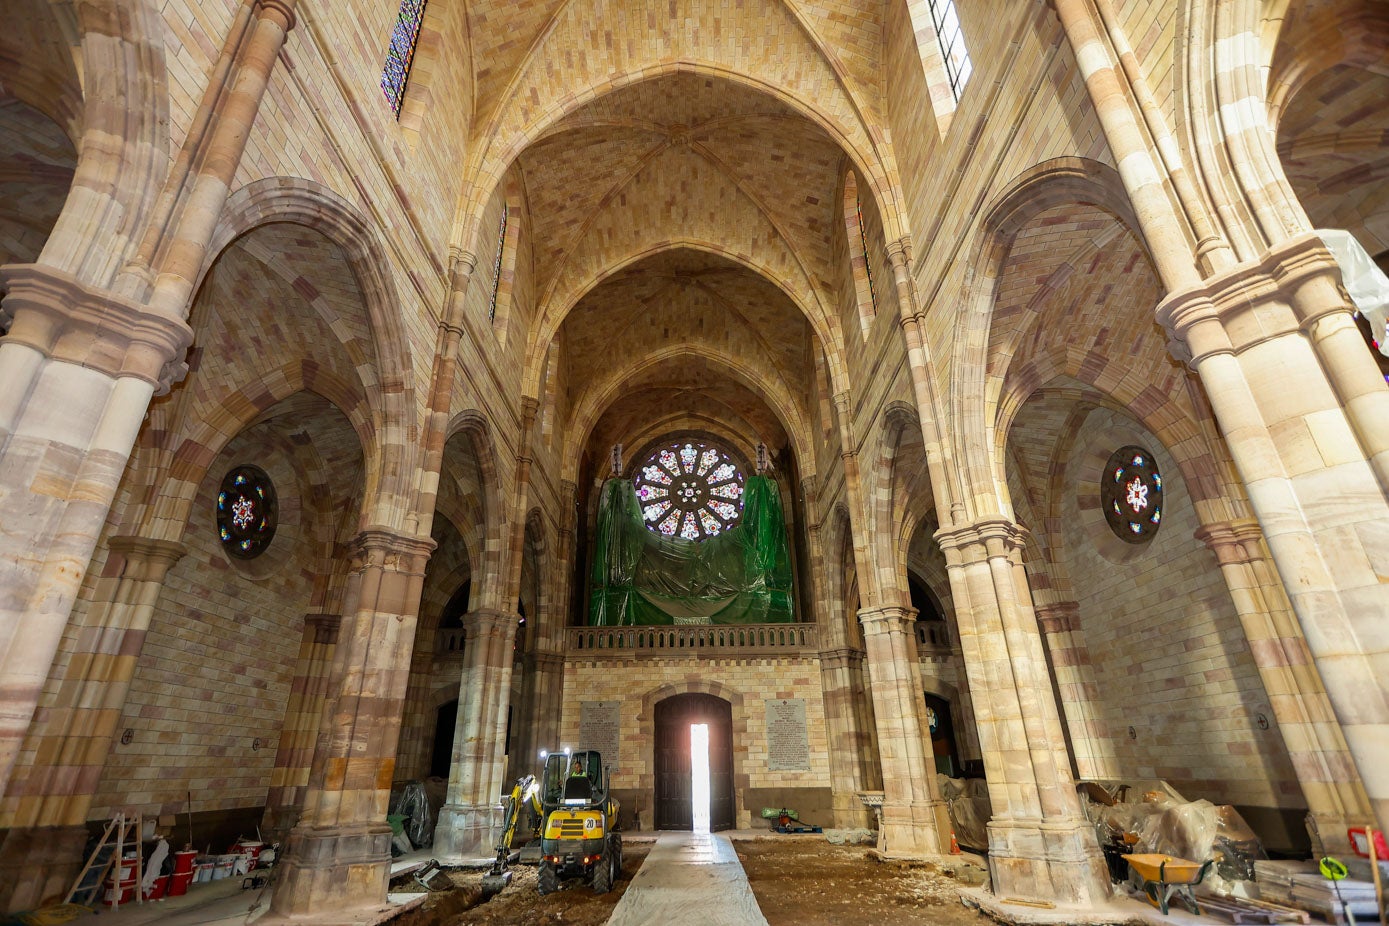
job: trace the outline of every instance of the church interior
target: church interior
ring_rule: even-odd
[[[491,856],[510,784],[557,751],[602,749],[627,831],[690,828],[688,726],[708,725],[712,828],[761,827],[763,807],[791,807],[828,828],[867,830],[887,858],[935,858],[961,834],[951,790],[967,782],[988,808],[972,837],[998,896],[1093,907],[1113,892],[1085,790],[1125,782],[1235,809],[1274,858],[1347,852],[1348,827],[1389,825],[1389,364],[1382,354],[1389,287],[1389,5],[1371,0],[293,0],[9,0],[0,61],[0,910],[31,910],[66,896],[95,832],[119,813],[222,842],[253,833],[280,846],[273,914],[331,919],[385,900],[393,797],[407,781],[438,781],[432,853],[453,860]]]

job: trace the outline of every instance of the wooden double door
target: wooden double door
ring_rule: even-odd
[[[694,693],[670,697],[657,703],[655,710],[655,827],[662,830],[693,830],[691,728],[697,724],[707,724],[709,729],[710,829],[716,831],[733,828],[734,822],[734,801],[731,703],[712,695]]]

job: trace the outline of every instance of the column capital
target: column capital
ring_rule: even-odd
[[[522,616],[517,612],[489,609],[475,609],[462,615],[461,620],[471,642],[477,632],[488,630],[499,630],[514,629]]]
[[[866,634],[897,632],[907,633],[918,612],[913,608],[894,605],[860,609],[856,614]]]
[[[476,266],[477,254],[468,248],[450,248],[450,274],[451,284],[456,288],[461,288],[465,289]]]
[[[259,18],[276,20],[285,32],[292,30],[296,23],[295,6],[294,0],[256,0],[256,13]]]
[[[1065,601],[1035,607],[1034,611],[1039,628],[1044,634],[1049,635],[1066,632],[1073,632],[1079,629],[1079,603],[1074,601]]]
[[[372,526],[362,529],[350,543],[355,571],[362,571],[369,568],[379,568],[387,571],[422,574],[436,543],[432,538],[408,534],[383,526]]]
[[[1240,519],[1204,524],[1193,533],[1215,556],[1218,564],[1222,566],[1248,563],[1263,559],[1260,543],[1263,537],[1262,532],[1257,522],[1252,519]]]
[[[842,646],[820,651],[819,655],[822,665],[828,665],[833,668],[850,666],[862,663],[866,656],[865,651],[854,647]]]
[[[912,255],[912,240],[910,234],[904,234],[898,238],[886,243],[885,249],[890,262],[894,268],[900,265],[909,267]]]
[[[1200,285],[1170,294],[1157,306],[1156,319],[1167,331],[1175,354],[1195,369],[1207,356],[1241,353],[1261,343],[1291,334],[1308,333],[1326,316],[1346,312],[1351,308],[1344,298],[1328,302],[1324,297],[1326,284],[1340,285],[1340,266],[1313,231],[1283,241],[1258,258],[1235,266],[1213,276]]]
[[[25,345],[53,359],[88,367],[114,378],[131,377],[150,383],[160,395],[186,375],[185,354],[194,337],[191,329],[182,318],[87,285],[63,271],[41,264],[13,264],[0,268],[0,282],[7,291],[0,309],[0,328],[9,325],[6,341]]]
[[[186,554],[187,548],[183,544],[172,541],[126,535],[110,537],[107,545],[111,552],[122,557],[124,562],[121,568],[121,575],[147,581],[162,582],[169,569]]]
[[[986,518],[972,523],[939,529],[934,536],[945,554],[948,565],[961,565],[998,557],[1009,557],[1023,549],[1028,535],[1026,529],[1007,518]]]
[[[304,616],[305,627],[313,632],[315,642],[322,644],[333,644],[337,642],[342,620],[341,614],[309,613]]]

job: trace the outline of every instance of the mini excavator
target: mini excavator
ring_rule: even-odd
[[[509,866],[512,844],[521,816],[528,806],[534,809],[535,819],[542,819],[542,806],[538,798],[540,787],[534,776],[528,774],[517,780],[506,807],[502,837],[498,844],[496,857],[492,866],[483,877],[482,886],[484,897],[489,897],[503,890],[510,882],[512,875]]]
[[[528,775],[518,780],[510,796],[495,861],[483,879],[484,894],[489,897],[503,890],[511,880],[512,843],[522,814],[530,806],[539,822],[532,833],[540,837],[538,889],[542,896],[558,889],[561,881],[581,877],[599,894],[609,891],[620,874],[622,862],[621,836],[616,831],[618,803],[609,797],[611,771],[603,765],[601,754],[593,749],[548,756],[540,783]]]

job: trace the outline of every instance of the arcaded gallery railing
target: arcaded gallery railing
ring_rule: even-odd
[[[610,656],[622,655],[672,657],[688,656],[738,656],[771,653],[782,655],[811,654],[818,650],[815,624],[776,624],[590,627],[570,628],[566,631],[568,652]]]

